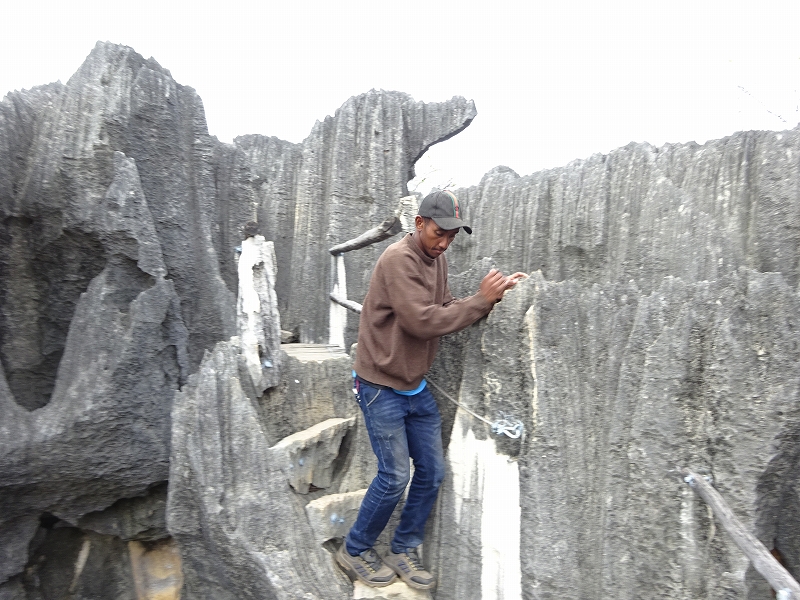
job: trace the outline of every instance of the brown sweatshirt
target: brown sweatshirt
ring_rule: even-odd
[[[443,254],[434,259],[428,257],[417,244],[414,234],[408,234],[404,238],[388,247],[376,262],[360,318],[357,354],[354,369],[359,376],[368,381],[400,390],[412,390],[418,387],[434,360],[440,336],[457,331],[473,323],[491,311],[493,305],[479,294],[459,300],[453,299],[448,286],[447,264]]]

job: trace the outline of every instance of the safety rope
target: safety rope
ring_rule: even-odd
[[[489,425],[493,433],[498,435],[503,434],[512,439],[518,439],[524,434],[524,426],[522,422],[516,419],[509,419],[507,415],[502,415],[497,421],[492,421],[479,415],[464,405],[453,398],[444,390],[434,382],[427,378],[428,383],[432,385],[451,402],[464,410],[473,417]]]

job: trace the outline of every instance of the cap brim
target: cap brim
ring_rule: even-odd
[[[438,226],[445,230],[451,230],[461,228],[468,234],[472,234],[472,230],[470,226],[466,225],[462,220],[454,217],[431,217]]]

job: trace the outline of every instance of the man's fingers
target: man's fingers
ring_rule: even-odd
[[[508,282],[508,287],[510,288],[515,286],[521,279],[528,278],[528,274],[521,272],[517,272],[507,278]]]

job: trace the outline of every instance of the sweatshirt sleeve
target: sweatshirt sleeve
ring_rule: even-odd
[[[422,340],[427,340],[460,330],[470,325],[491,311],[492,306],[480,293],[457,301],[453,299],[448,287],[445,292],[443,305],[431,303],[431,294],[420,274],[393,268],[397,265],[387,265],[389,277],[399,279],[387,287],[392,290],[391,304],[399,325],[407,334]]]

